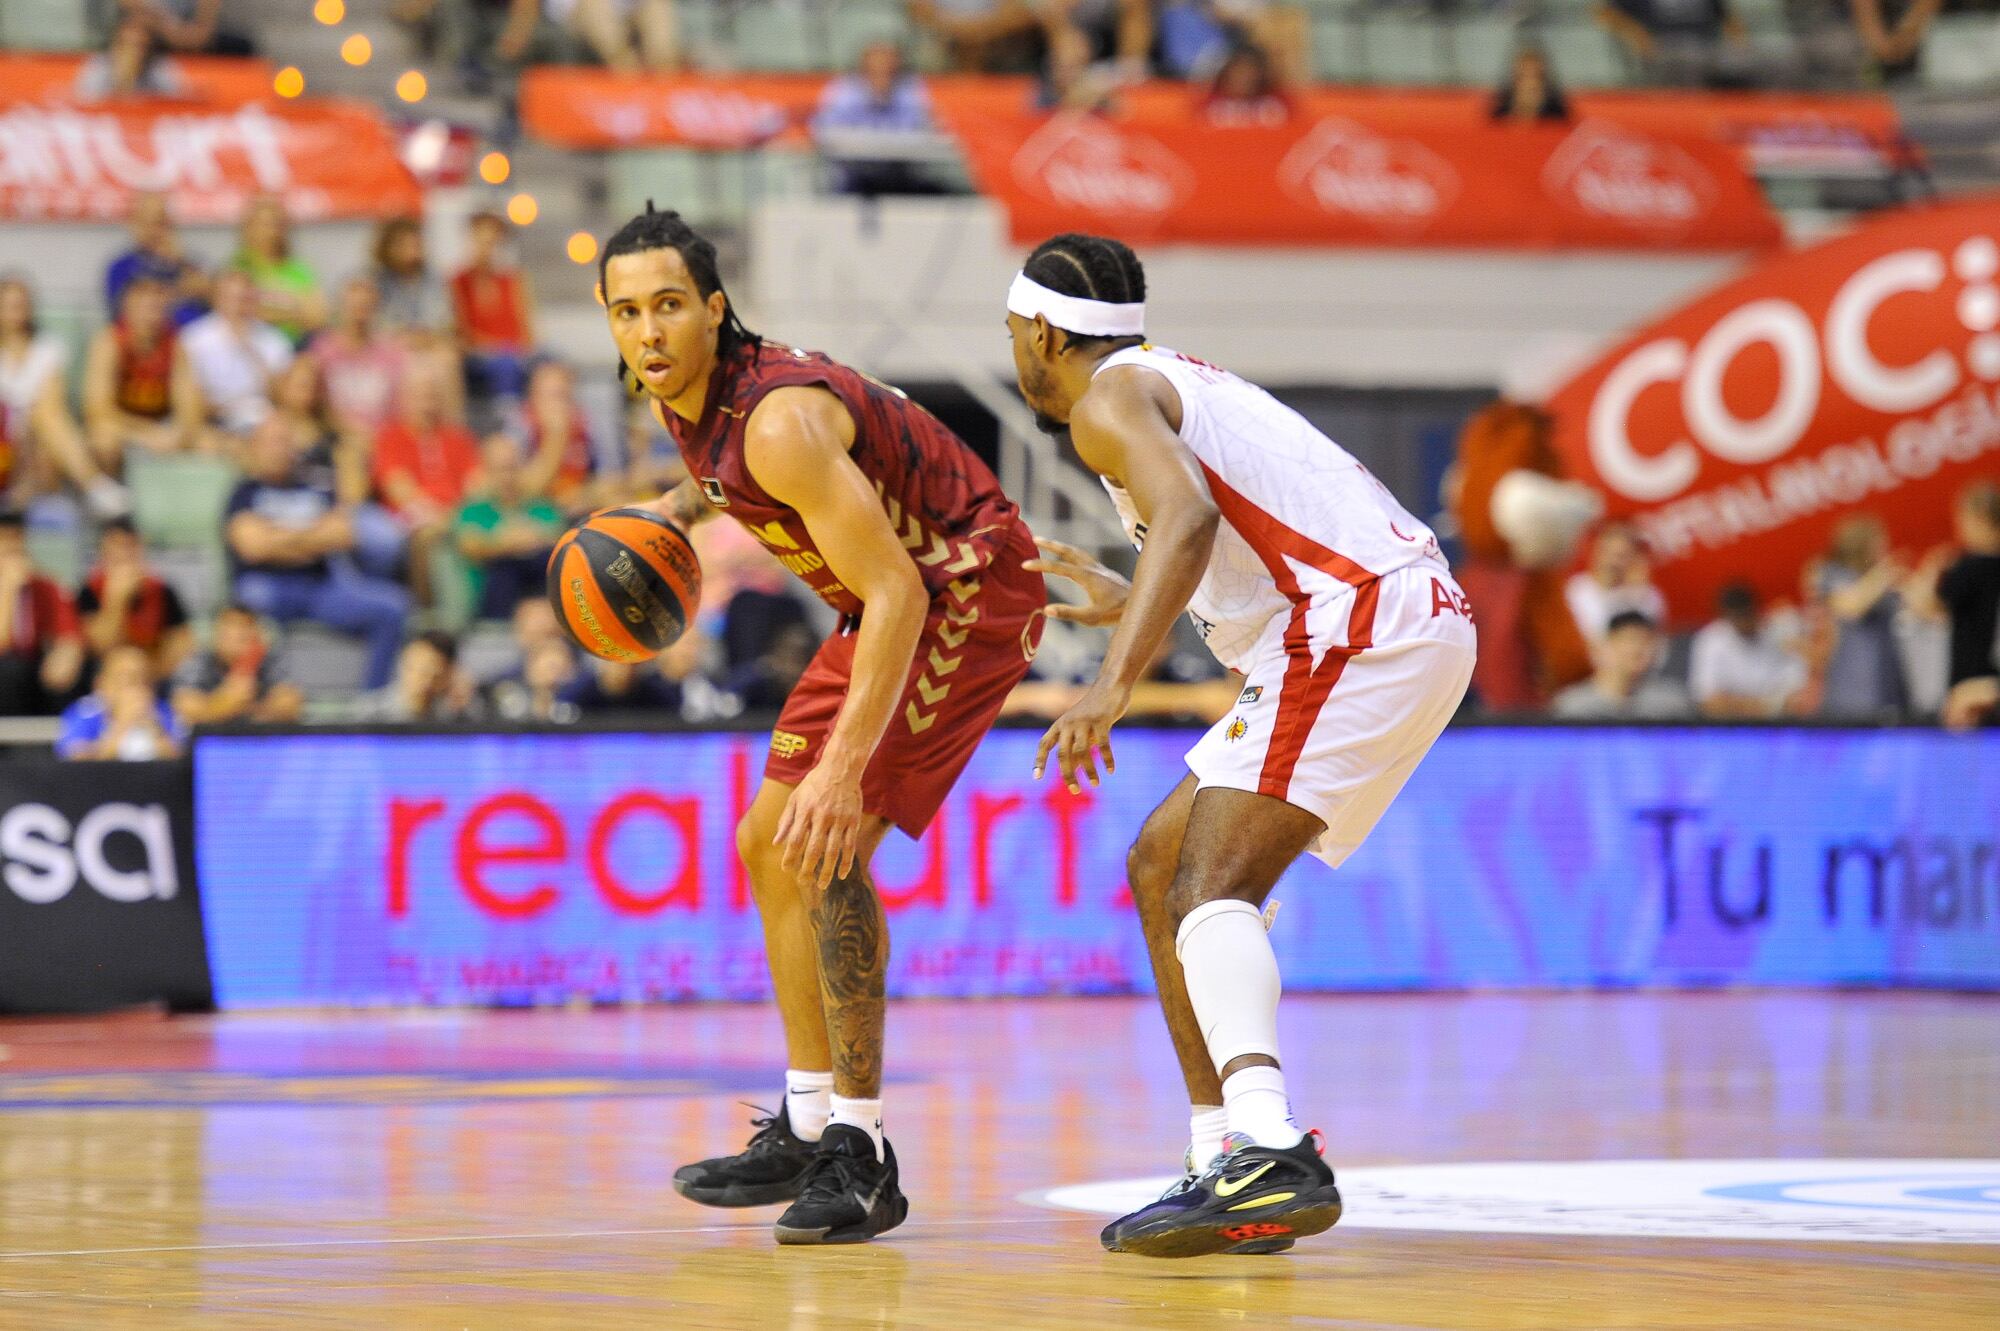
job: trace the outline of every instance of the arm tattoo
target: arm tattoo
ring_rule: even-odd
[[[823,894],[812,916],[819,950],[822,997],[839,1092],[859,1098],[879,1097],[884,1026],[884,992],[888,945],[886,921],[873,884],[859,865],[848,876],[834,878]]]
[[[699,523],[714,516],[714,509],[703,497],[695,480],[691,477],[675,487],[669,494],[671,518],[684,530],[690,529]]]

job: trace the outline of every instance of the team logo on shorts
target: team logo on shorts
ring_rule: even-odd
[[[808,741],[806,737],[794,733],[778,730],[773,732],[771,747],[772,753],[780,758],[788,759],[798,756],[808,747]]]
[[[1238,716],[1232,720],[1225,732],[1225,739],[1230,742],[1234,742],[1247,734],[1249,728],[1244,718]]]
[[[709,477],[700,478],[700,486],[707,500],[715,507],[729,507],[729,501],[719,478]]]
[[[1250,686],[1243,691],[1238,700],[1239,705],[1246,705],[1253,704],[1261,699],[1263,691],[1262,686]]]

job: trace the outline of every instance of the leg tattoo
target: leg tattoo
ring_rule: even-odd
[[[888,941],[886,920],[874,886],[865,870],[858,865],[847,876],[835,878],[820,897],[812,916],[818,946],[821,991],[835,1077],[835,1093],[844,1097],[870,1099],[880,1097],[885,1014],[884,999]]]

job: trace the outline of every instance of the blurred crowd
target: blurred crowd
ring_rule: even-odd
[[[697,629],[655,664],[622,667],[582,657],[562,635],[542,593],[547,555],[568,524],[597,507],[656,495],[681,477],[677,453],[641,411],[607,421],[584,408],[573,368],[539,351],[533,290],[510,254],[510,222],[490,212],[472,215],[450,272],[433,263],[415,218],[382,223],[361,272],[323,275],[294,247],[283,201],[258,197],[243,211],[235,255],[212,271],[191,260],[161,199],[141,196],[131,212],[129,244],[103,273],[104,322],[81,351],[39,326],[33,280],[17,272],[0,278],[0,715],[63,715],[63,751],[93,757],[171,754],[191,724],[308,719],[565,721],[631,711],[701,722],[776,708],[811,657],[826,619],[754,541],[726,522],[698,529],[707,583]],[[1579,570],[1560,583],[1560,608],[1581,643],[1576,665],[1537,698],[1554,717],[1605,720],[1808,718],[1866,722],[1934,719],[1959,727],[1992,721],[2000,695],[1993,648],[2000,595],[2000,491],[1988,483],[1967,489],[1930,550],[1894,550],[1880,521],[1850,517],[1787,604],[1765,605],[1747,582],[1724,589],[1711,624],[1674,639],[1638,532],[1616,523],[1596,531]],[[126,482],[147,467],[147,485],[168,484],[181,466],[222,476],[206,539],[223,570],[220,594],[193,598],[154,565],[147,506]],[[1146,714],[1214,717],[1229,707],[1235,689],[1186,649],[1168,657],[1138,706]],[[49,504],[82,515],[96,552],[71,586],[37,565],[31,534]],[[287,649],[305,628],[353,645],[351,679],[297,671],[304,654]],[[1011,711],[1054,716],[1074,697],[1075,681],[1043,678],[1023,687]],[[1488,710],[1519,710],[1521,698],[1491,696]]]
[[[1652,581],[1643,540],[1633,527],[1606,523],[1590,543],[1587,565],[1563,583],[1563,599],[1588,652],[1584,676],[1555,690],[1547,708],[1555,718],[1592,721],[1807,720],[1858,723],[1940,721],[1953,729],[2000,723],[2000,487],[1980,481],[1960,493],[1938,542],[1920,553],[1896,550],[1881,520],[1861,514],[1841,521],[1824,553],[1805,568],[1796,599],[1768,603],[1747,580],[1732,581],[1717,594],[1711,619],[1690,635],[1669,635],[1666,600]]]

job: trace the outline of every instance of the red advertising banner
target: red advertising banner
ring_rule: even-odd
[[[1771,597],[1796,597],[1801,568],[1824,549],[1835,523],[1860,510],[1883,517],[1897,545],[1917,554],[1948,536],[1951,497],[1968,480],[2000,472],[2000,194],[1898,210],[1833,240],[1776,257],[1626,339],[1554,397],[1558,446],[1573,475],[1603,489],[1610,515],[1635,518],[1654,552],[1656,577],[1681,621],[1705,617],[1723,583],[1746,577]]]
[[[962,116],[946,112],[983,191],[1006,201],[1015,238],[1026,243],[1069,228],[1105,231],[1140,242],[1741,249],[1773,244],[1781,237],[1777,221],[1733,150],[1702,136],[1671,137],[1589,119],[1572,127],[1403,123],[1400,114],[1297,117],[1285,125],[1167,132],[1133,121],[1075,114]]]
[[[0,100],[0,219],[110,219],[124,216],[134,192],[165,191],[183,221],[234,221],[248,197],[263,192],[281,193],[297,219],[391,216],[422,211],[422,189],[403,164],[391,129],[371,107],[352,102],[249,103],[232,108],[152,99],[74,106]]]
[[[167,56],[182,78],[190,100],[236,105],[270,96],[276,69],[264,59],[202,56]],[[0,51],[0,99],[11,101],[73,102],[76,79],[87,57],[71,54]]]

